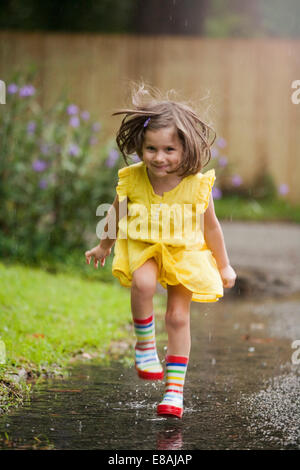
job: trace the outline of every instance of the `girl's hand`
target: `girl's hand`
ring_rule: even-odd
[[[221,269],[220,268],[220,273],[223,283],[224,288],[231,288],[234,286],[235,282],[237,276],[233,268],[229,265],[227,265],[227,266]]]
[[[90,264],[91,259],[94,257],[94,267],[98,269],[98,263],[100,260],[102,268],[105,264],[105,261],[106,257],[110,255],[111,251],[111,248],[104,248],[99,245],[92,249],[85,252],[85,255],[87,264]]]

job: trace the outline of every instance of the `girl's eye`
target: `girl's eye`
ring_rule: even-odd
[[[146,149],[151,151],[156,150],[153,148],[155,147],[149,146],[145,148],[148,148]]]
[[[167,150],[169,152],[174,151],[174,148],[170,147],[168,147]]]

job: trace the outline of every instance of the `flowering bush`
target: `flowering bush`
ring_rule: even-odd
[[[227,142],[223,137],[219,137],[215,143],[211,150],[211,160],[207,168],[214,167],[216,170],[217,179],[218,183],[213,188],[213,197],[217,200],[228,195],[242,196],[240,197],[260,199],[284,198],[289,191],[288,185],[284,182],[276,185],[271,177],[266,170],[261,172],[258,178],[253,183],[251,186],[245,185],[242,177],[234,171],[233,164],[229,163],[227,157],[224,153],[224,150],[227,146]]]
[[[90,233],[95,233],[96,219],[96,207],[103,202],[112,202],[114,187],[116,182],[118,157],[116,150],[103,147],[95,152],[95,146],[101,126],[100,122],[93,122],[87,110],[80,110],[78,106],[70,102],[64,95],[47,111],[43,110],[38,103],[37,90],[33,84],[34,75],[31,71],[24,74],[18,72],[7,82],[7,94],[6,105],[2,105],[0,119],[0,194],[1,198],[0,215],[0,255],[5,256],[15,255],[21,258],[36,259],[49,254],[61,256],[68,250],[84,247],[86,236]]]

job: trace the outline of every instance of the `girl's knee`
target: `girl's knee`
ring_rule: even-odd
[[[167,310],[165,318],[166,326],[174,329],[178,329],[183,328],[189,325],[190,317],[190,312],[188,311],[176,309],[171,309],[173,310]]]
[[[131,285],[132,290],[137,291],[141,294],[148,295],[154,294],[156,290],[156,281],[153,280],[143,276],[139,276],[132,279],[132,287]]]
[[[143,294],[147,295],[154,294],[156,290],[157,284],[157,267],[152,260],[147,260],[149,261],[133,272],[132,279],[132,289],[136,290]]]

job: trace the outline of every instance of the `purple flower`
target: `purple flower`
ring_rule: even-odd
[[[132,155],[132,158],[134,162],[139,162],[140,160],[140,159],[136,153]]]
[[[29,134],[33,134],[36,128],[36,122],[34,121],[30,121],[27,126],[27,133]]]
[[[89,142],[91,146],[96,144],[98,142],[98,138],[93,136],[93,137],[90,138]]]
[[[278,190],[279,194],[284,195],[285,195],[289,192],[289,188],[287,184],[283,183],[279,185]]]
[[[18,87],[15,83],[11,83],[13,84],[8,85],[7,92],[10,94],[14,94],[18,91]]]
[[[67,113],[70,115],[74,115],[78,113],[78,106],[74,105],[76,104],[73,104],[69,105],[67,109]]]
[[[108,159],[106,161],[106,166],[110,167],[110,168],[114,166],[119,157],[119,154],[117,150],[115,149],[111,149],[109,153]]]
[[[20,87],[19,95],[20,97],[24,97],[33,96],[35,94],[35,90],[34,86],[30,85],[26,85],[21,88]]]
[[[237,174],[232,176],[232,180],[231,180],[233,185],[236,186],[240,186],[242,183],[242,178],[238,175]]]
[[[73,143],[69,145],[69,155],[74,156],[78,156],[80,152],[80,148],[75,144]]]
[[[226,147],[227,143],[225,139],[222,137],[221,137],[217,139],[216,144],[221,148],[222,148]]]
[[[101,124],[99,122],[95,122],[92,127],[92,129],[95,133],[96,132],[100,131],[101,127]]]
[[[48,185],[48,183],[46,179],[41,179],[39,182],[39,187],[42,189],[46,189]]]
[[[32,163],[32,167],[34,171],[39,172],[40,172],[44,171],[47,167],[47,163],[43,160],[39,159],[37,159]]]
[[[213,187],[212,191],[213,199],[221,199],[222,197],[222,192],[219,188],[215,187]]]
[[[216,158],[218,156],[219,152],[217,148],[216,147],[212,147],[211,150],[211,155],[212,159]]]
[[[80,120],[78,116],[72,116],[70,119],[69,123],[72,127],[77,128],[75,127],[79,127],[80,123]]]
[[[45,155],[49,154],[50,150],[50,145],[48,144],[42,144],[40,147],[41,152],[44,156]]]
[[[228,161],[228,160],[226,156],[220,156],[219,159],[219,164],[221,167],[225,167],[227,165]]]
[[[83,111],[81,114],[82,119],[84,120],[88,120],[90,117],[90,113],[87,111]]]

